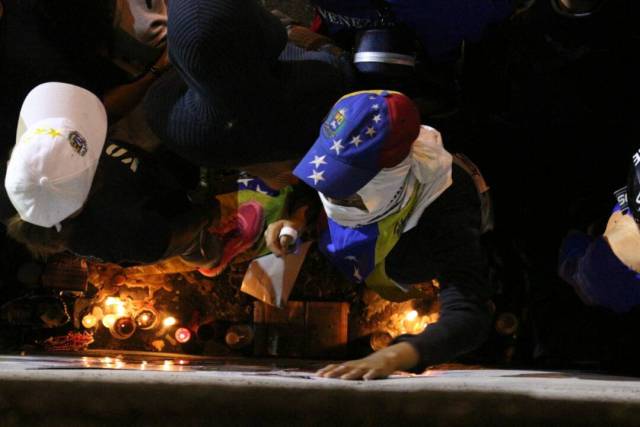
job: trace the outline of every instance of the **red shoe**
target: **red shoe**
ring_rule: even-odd
[[[261,235],[264,223],[263,207],[258,202],[246,202],[239,206],[236,214],[223,224],[209,230],[212,233],[217,234],[227,240],[219,264],[211,268],[200,268],[198,271],[205,276],[210,277],[214,277],[220,274],[234,258],[252,247]]]

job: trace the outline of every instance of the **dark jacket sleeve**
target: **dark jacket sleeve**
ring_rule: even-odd
[[[440,292],[440,316],[438,322],[428,326],[426,330],[418,335],[404,335],[399,337],[396,342],[409,342],[418,352],[420,356],[420,363],[412,369],[416,372],[421,372],[429,366],[450,361],[479,347],[485,340],[490,330],[492,315],[487,303],[475,295],[466,293],[456,285],[451,285]]]
[[[475,349],[483,343],[489,332],[492,316],[488,303],[492,292],[488,275],[488,268],[486,252],[480,238],[480,203],[476,188],[468,174],[454,164],[452,177],[454,183],[425,210],[417,226],[404,233],[386,260],[387,273],[395,281],[402,284],[414,284],[436,279],[440,285],[440,316],[438,322],[429,326],[423,333],[415,336],[401,336],[398,341],[410,342],[420,353],[420,363],[414,368],[419,371],[430,365],[446,362]]]

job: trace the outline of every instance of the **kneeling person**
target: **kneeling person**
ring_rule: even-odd
[[[492,313],[489,307],[490,290],[486,257],[480,241],[481,229],[481,202],[473,179],[462,167],[453,162],[452,157],[443,147],[439,132],[427,126],[421,126],[418,112],[412,101],[400,93],[368,91],[347,95],[337,103],[322,126],[319,138],[296,168],[293,173],[318,192],[328,219],[328,227],[320,239],[320,247],[332,264],[355,282],[364,283],[389,300],[398,301],[419,297],[418,285],[435,280],[438,284],[441,310],[439,321],[420,334],[400,336],[394,344],[363,359],[325,367],[318,372],[320,376],[348,379],[369,379],[385,377],[397,370],[422,371],[428,366],[449,361],[474,349],[483,343],[489,331]],[[278,230],[285,226],[301,228],[297,221],[280,221],[271,225],[269,244],[275,253],[281,253]]]

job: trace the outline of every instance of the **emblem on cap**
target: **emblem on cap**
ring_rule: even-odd
[[[80,156],[84,156],[87,153],[88,147],[86,139],[77,131],[73,131],[68,134],[68,139],[71,146]]]
[[[334,137],[346,122],[346,108],[341,108],[332,115],[329,116],[323,125],[323,129],[327,137]]]

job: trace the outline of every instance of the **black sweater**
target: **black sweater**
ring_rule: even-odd
[[[492,313],[487,305],[492,292],[488,278],[487,258],[480,240],[480,201],[475,187],[469,175],[454,164],[453,171],[453,184],[425,210],[417,226],[402,235],[399,241],[385,260],[387,275],[398,283],[406,284],[419,283],[435,279],[440,283],[440,317],[438,322],[430,326],[420,335],[404,335],[397,339],[414,345],[420,355],[420,364],[413,369],[420,371],[431,365],[447,362],[480,346],[486,338],[490,329]]]
[[[88,200],[79,215],[64,222],[63,227],[69,227],[71,234],[69,249],[76,254],[114,263],[150,263],[158,261],[166,256],[172,236],[177,233],[191,233],[205,221],[206,214],[213,215],[213,207],[208,213],[201,207],[192,205],[187,196],[187,192],[171,172],[170,165],[161,164],[158,159],[134,146],[120,142],[107,141],[97,169]]]

